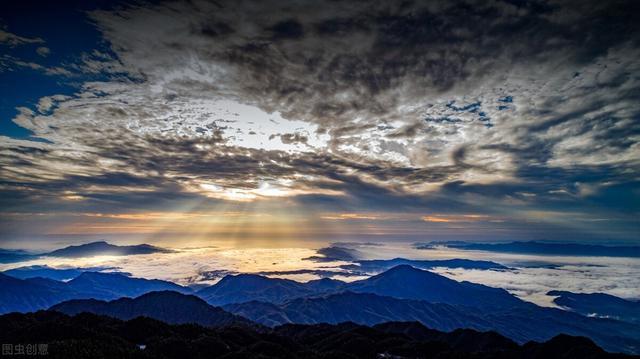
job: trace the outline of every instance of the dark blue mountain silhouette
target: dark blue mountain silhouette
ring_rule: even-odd
[[[135,298],[123,298],[107,302],[93,299],[71,300],[53,306],[49,310],[58,311],[70,315],[74,315],[85,312],[109,316],[124,320],[128,320],[141,316],[148,317],[172,324],[196,323],[205,326],[222,326],[236,324],[250,324],[251,322],[241,317],[229,313],[218,307],[211,306],[201,299],[192,295],[186,295],[172,291],[158,291],[145,294]]]
[[[478,243],[455,241],[444,241],[442,242],[432,242],[424,244],[418,244],[414,247],[418,249],[432,249],[440,246],[444,246],[450,248],[464,250],[476,250],[509,253],[551,255],[595,256],[622,257],[640,257],[640,246],[617,246],[595,245],[571,243],[559,243],[532,241],[521,241],[505,243]]]
[[[19,279],[0,273],[0,314],[14,311],[23,312],[34,311],[46,308],[66,300],[90,298],[110,300],[122,297],[134,297],[148,292],[162,290],[172,290],[189,293],[190,289],[170,282],[137,278],[131,278],[121,274],[113,273],[105,273],[85,272],[78,277],[68,282],[64,282],[43,278]]]
[[[67,289],[64,283],[52,281],[53,283],[47,282],[50,280],[42,279],[43,280],[33,279],[23,280],[8,276],[0,273],[0,314],[11,312],[24,312],[47,308],[52,305],[68,299],[73,298],[73,292]]]
[[[290,280],[271,278],[257,275],[247,274],[225,276],[221,281],[210,287],[201,290],[196,294],[212,305],[221,305],[251,301],[258,301],[274,303],[281,303],[296,298],[331,292],[349,291],[367,293],[371,293],[399,298],[423,300],[433,302],[488,307],[508,307],[526,304],[505,290],[468,282],[458,282],[434,273],[418,269],[408,265],[400,265],[382,273],[364,280],[349,283],[327,279],[305,283],[301,283]]]
[[[549,291],[546,295],[557,296],[553,301],[555,304],[586,316],[592,316],[608,318],[640,324],[640,301],[633,301],[602,293],[593,293],[587,294],[564,291],[556,291]]]
[[[504,290],[470,282],[459,282],[431,272],[418,269],[408,265],[400,265],[380,274],[363,280],[350,283],[344,286],[344,289],[356,292],[371,293],[405,299],[413,299],[436,303],[442,303],[490,308],[507,308],[526,305],[526,303]]]
[[[323,279],[313,280],[304,283],[305,287],[315,292],[321,293],[322,292],[328,292],[335,291],[345,285],[345,282],[338,280],[327,278],[321,278]]]
[[[315,291],[301,283],[290,280],[271,278],[251,274],[227,275],[214,285],[203,289],[197,292],[197,295],[206,300],[209,304],[216,305],[220,305],[250,301],[255,300],[269,302],[282,302],[292,298],[314,294]]]
[[[77,268],[55,268],[44,265],[34,265],[30,266],[20,267],[4,271],[3,273],[10,276],[21,279],[36,278],[38,277],[51,279],[61,281],[66,281],[77,277],[85,272],[99,272],[105,270],[112,270],[112,267],[99,267]],[[126,273],[118,272],[124,274]]]
[[[544,308],[522,301],[503,290],[467,282],[458,282],[436,274],[407,266],[399,266],[373,277],[341,286],[333,290],[335,294],[292,299],[271,303],[253,301],[248,303],[232,304],[223,307],[229,311],[246,317],[262,324],[273,326],[284,323],[336,323],[348,321],[369,325],[392,320],[408,321],[419,321],[438,330],[451,330],[455,328],[472,328],[480,330],[494,330],[519,342],[531,340],[546,340],[560,333],[588,336],[606,348],[634,352],[640,348],[640,327],[618,321],[591,318],[558,309]]]
[[[532,340],[543,341],[562,333],[573,335],[587,336],[608,350],[637,353],[640,347],[640,327],[623,322],[586,317],[578,314],[557,309],[543,308],[533,305],[494,312],[484,310],[480,308],[387,297],[365,293],[344,292],[315,298],[300,298],[278,305],[270,303],[252,302],[224,305],[224,309],[230,312],[247,318],[264,325],[273,326],[289,323],[303,324],[352,322],[365,325],[373,325],[390,321],[417,321],[436,330],[450,331],[459,328],[469,328],[482,331],[493,330],[517,342],[522,343]]]
[[[158,253],[169,253],[173,251],[147,244],[124,246],[113,245],[103,241],[89,243],[75,246],[70,246],[47,253],[42,255],[46,256],[76,258],[81,257],[86,257],[102,255],[110,255],[119,256],[134,255]]]
[[[114,299],[122,297],[135,297],[148,292],[166,290],[171,290],[183,293],[191,293],[189,288],[183,287],[171,282],[159,280],[152,280],[140,278],[133,278],[121,274],[115,273],[84,272],[76,278],[66,284],[74,291],[79,292],[92,293],[93,298],[106,299]]]
[[[222,306],[225,310],[243,316],[261,324],[272,326],[290,323],[306,324],[321,323],[335,324],[348,321],[360,324],[371,325],[391,321],[418,321],[431,328],[447,331],[463,327],[468,327],[480,330],[488,330],[491,324],[471,311],[446,304],[437,304],[416,300],[407,300],[366,293],[343,292],[319,297],[301,298],[295,299],[280,305],[255,301]]]
[[[501,264],[490,261],[462,259],[432,260],[414,260],[402,258],[395,258],[387,260],[359,260],[355,262],[358,264],[348,265],[342,265],[341,268],[351,270],[359,270],[367,273],[384,271],[399,265],[409,265],[418,268],[425,269],[429,269],[437,267],[470,269],[489,270],[507,270],[509,268]]]
[[[342,243],[343,247],[337,243],[332,246],[321,248],[316,251],[318,255],[305,258],[305,260],[311,260],[317,262],[332,262],[339,261],[352,262],[353,264],[340,265],[341,268],[356,272],[373,273],[384,271],[393,267],[400,265],[405,264],[424,269],[430,269],[436,267],[456,268],[490,270],[505,270],[509,267],[491,261],[460,259],[432,260],[416,260],[403,258],[368,260],[361,259],[362,255],[357,249],[344,246],[349,243]]]
[[[33,259],[38,257],[38,255],[27,252],[28,251],[20,250],[0,249],[0,263],[12,263],[25,261]]]

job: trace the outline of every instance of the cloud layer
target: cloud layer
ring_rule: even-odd
[[[538,226],[540,236],[589,235],[605,239],[630,240],[638,230],[640,139],[640,61],[638,4],[627,0],[598,3],[562,1],[421,2],[218,2],[192,1],[123,6],[115,9],[93,10],[88,15],[111,48],[112,54],[88,50],[80,62],[63,67],[66,77],[93,75],[90,81],[83,81],[75,95],[43,97],[36,108],[21,107],[15,123],[32,132],[37,141],[0,136],[0,206],[11,211],[55,210],[116,212],[165,208],[240,206],[245,202],[287,200],[290,205],[336,213],[396,211],[415,214],[409,221],[418,228],[477,231],[491,227],[495,233]],[[44,40],[2,32],[0,40],[10,46]]]

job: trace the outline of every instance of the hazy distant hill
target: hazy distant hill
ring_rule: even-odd
[[[463,259],[426,260],[416,260],[401,258],[393,258],[395,259],[373,260],[356,260],[357,264],[349,265],[342,265],[342,269],[357,270],[365,272],[377,272],[384,271],[399,265],[409,265],[418,268],[425,269],[429,269],[437,267],[488,270],[505,270],[509,268],[499,263],[490,261]]]
[[[162,290],[172,290],[189,293],[190,289],[169,282],[157,280],[150,280],[139,278],[132,278],[118,273],[107,273],[85,272],[78,277],[68,282],[62,282],[44,278],[19,279],[0,273],[0,314],[15,311],[23,312],[44,309],[66,300],[87,298],[104,299],[111,299],[137,296],[148,292]]]
[[[93,298],[102,299],[114,299],[122,297],[135,297],[148,292],[166,290],[171,290],[183,293],[191,293],[190,289],[168,281],[130,277],[117,273],[85,272],[67,283],[71,289],[80,292],[92,293]]]
[[[0,263],[11,263],[25,261],[33,259],[37,257],[37,255],[29,253],[23,250],[0,249]]]
[[[32,253],[22,250],[0,249],[0,263],[12,263],[26,261],[45,256],[72,258],[89,257],[103,255],[123,256],[130,255],[136,255],[158,253],[170,253],[174,251],[146,244],[121,246],[110,244],[104,241],[98,241],[90,243],[66,247],[45,253]]]
[[[552,301],[558,305],[584,315],[609,318],[640,324],[640,302],[627,300],[603,293],[592,293],[588,294],[567,292],[568,291],[551,291],[546,294],[552,296],[558,296]]]
[[[0,273],[0,314],[17,311],[22,312],[44,309],[59,302],[73,298],[74,293],[66,288],[65,284],[60,282],[49,283],[44,280],[24,280],[8,276]],[[54,283],[59,283],[61,287],[56,287]]]
[[[519,346],[495,333],[483,333],[470,330],[445,333],[430,330],[416,323],[388,323],[371,328],[348,323],[337,325],[288,325],[269,330],[255,330],[246,326],[207,328],[191,325],[171,325],[148,318],[138,318],[126,321],[88,314],[70,317],[58,312],[40,312],[32,314],[13,314],[0,316],[0,342],[9,343],[34,342],[48,344],[48,357],[57,358],[285,358],[315,359],[320,358],[418,358],[427,357],[467,359],[502,358],[516,359],[583,358],[620,358],[621,356],[606,353],[588,339],[563,335],[556,337],[545,343],[529,343]]]
[[[70,246],[47,253],[43,254],[44,256],[63,257],[73,258],[82,257],[88,257],[102,255],[111,255],[115,256],[136,255],[158,253],[169,253],[173,251],[147,244],[124,246],[113,245],[103,241],[99,241],[80,245]]]
[[[415,245],[417,249],[432,249],[441,246],[457,249],[466,250],[477,250],[508,253],[528,254],[551,255],[590,256],[629,257],[640,257],[640,246],[612,246],[570,243],[558,243],[531,241],[520,241],[505,243],[479,243],[456,241],[446,241],[442,242],[433,242]]]
[[[21,279],[36,278],[38,277],[51,279],[61,281],[69,280],[77,277],[83,273],[89,271],[99,271],[107,269],[106,267],[75,268],[53,268],[46,265],[33,265],[31,266],[19,267],[1,272],[4,274]]]

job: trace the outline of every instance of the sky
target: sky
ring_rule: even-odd
[[[102,239],[120,243],[155,243],[173,247],[204,246],[231,240],[236,247],[304,247],[341,240],[362,240],[387,243],[435,240],[501,241],[532,240],[639,244],[640,210],[640,3],[633,1],[502,1],[187,1],[113,1],[46,3],[31,1],[5,2],[0,5],[0,248],[50,248]]]

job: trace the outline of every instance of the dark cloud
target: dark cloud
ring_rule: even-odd
[[[268,29],[273,33],[273,37],[275,40],[286,39],[297,39],[302,38],[304,34],[304,30],[302,25],[294,19],[282,21],[277,23]]]

